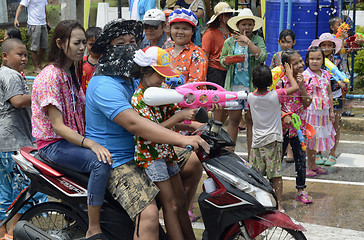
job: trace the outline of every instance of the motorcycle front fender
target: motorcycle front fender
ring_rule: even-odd
[[[306,231],[306,230],[302,225],[292,218],[285,214],[279,211],[276,210],[274,211],[258,215],[253,218],[251,218],[244,220],[244,224],[249,233],[250,237],[253,239],[265,230],[269,228],[270,227],[278,227],[299,231]]]
[[[28,186],[20,192],[20,193],[7,210],[8,214],[8,216],[0,223],[0,227],[1,227],[11,220],[16,213],[34,196],[36,192],[35,192]]]

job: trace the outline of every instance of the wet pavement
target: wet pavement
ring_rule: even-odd
[[[314,203],[307,205],[296,200],[294,163],[283,163],[284,175],[284,186],[282,200],[283,207],[288,215],[300,222],[308,230],[305,234],[307,239],[317,240],[328,239],[332,240],[345,239],[364,240],[364,134],[357,132],[349,132],[341,135],[340,143],[337,152],[340,156],[337,159],[337,164],[333,166],[324,168],[328,171],[328,175],[322,175],[312,178],[307,178],[306,183],[308,192],[313,197]],[[245,132],[239,133],[236,149],[236,153],[246,158],[247,154]],[[201,218],[194,226],[197,238],[201,239],[201,235],[204,227]],[[197,199],[203,187],[199,186],[198,193],[195,197],[195,212],[197,216],[200,216]],[[202,181],[206,176],[205,174]]]

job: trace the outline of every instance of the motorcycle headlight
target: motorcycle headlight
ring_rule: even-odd
[[[203,163],[207,170],[214,173],[215,174],[230,184],[238,189],[247,193],[252,196],[261,204],[265,207],[274,207],[278,204],[277,203],[273,195],[268,192],[249,183],[243,179],[242,179],[227,172],[209,164],[205,163]]]

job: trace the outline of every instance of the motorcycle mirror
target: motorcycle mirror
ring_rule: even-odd
[[[208,119],[208,114],[207,110],[203,107],[201,107],[196,111],[195,116],[195,120],[201,123],[207,123],[209,118]]]

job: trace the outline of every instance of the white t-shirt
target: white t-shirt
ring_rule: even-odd
[[[281,107],[280,103],[284,99],[281,97],[286,95],[286,89],[278,89],[275,91],[270,91],[263,95],[258,94],[254,92],[249,94],[247,99],[248,101],[248,107],[251,113],[253,124],[253,131],[252,148],[257,148],[262,147],[275,141],[283,142],[283,138],[281,118]]]
[[[46,23],[46,16],[45,12],[46,10],[47,0],[21,0],[20,4],[26,7],[27,7],[28,15],[27,25],[45,25]]]

